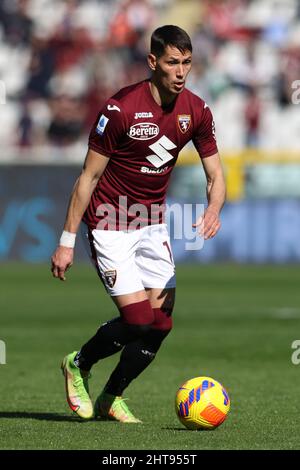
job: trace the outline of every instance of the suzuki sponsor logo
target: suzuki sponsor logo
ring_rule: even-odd
[[[157,169],[153,169],[148,167],[142,166],[140,170],[142,173],[153,174],[159,174],[163,173],[167,171],[169,167],[167,166],[163,168]]]
[[[130,127],[128,134],[132,139],[139,140],[147,140],[152,139],[157,136],[159,132],[159,128],[156,124],[150,123],[139,123]]]

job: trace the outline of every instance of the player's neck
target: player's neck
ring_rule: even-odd
[[[156,103],[163,108],[166,107],[170,106],[174,101],[176,99],[176,95],[167,93],[164,93],[164,89],[163,91],[152,79],[149,83],[151,93]]]

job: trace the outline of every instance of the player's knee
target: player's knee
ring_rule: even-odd
[[[127,325],[134,329],[141,334],[146,333],[154,322],[154,313],[150,303],[147,299],[144,301],[138,302],[121,307],[119,309],[122,321]]]
[[[168,334],[171,330],[173,326],[172,313],[172,309],[159,308],[155,308],[154,310],[153,308],[154,316],[154,321],[152,325],[152,328],[159,330]]]
[[[162,343],[169,334],[172,328],[172,322],[171,311],[168,316],[165,311],[163,312],[159,309],[153,309],[155,314],[155,320],[151,326],[150,330],[144,337],[145,344],[148,346],[147,349],[155,354],[159,349]]]

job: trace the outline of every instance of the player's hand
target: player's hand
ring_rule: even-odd
[[[200,236],[204,237],[205,240],[212,238],[216,235],[219,230],[221,226],[219,215],[217,211],[213,209],[208,207],[204,212],[202,216],[197,219],[196,223],[193,224],[193,227],[198,229],[198,232]]]
[[[73,262],[74,253],[74,249],[62,246],[58,246],[53,255],[51,259],[51,265],[52,263],[51,270],[54,278],[58,278],[63,281],[66,280],[65,276],[65,272],[72,266]]]

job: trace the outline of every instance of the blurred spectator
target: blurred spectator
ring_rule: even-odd
[[[245,31],[242,23],[249,1],[245,0],[204,0],[205,10],[205,18],[214,34],[216,40],[222,45],[225,41],[232,40],[237,40],[244,39],[247,35],[247,31]]]
[[[72,144],[79,139],[84,127],[85,110],[81,100],[72,98],[67,96],[58,96],[60,97],[53,98],[51,103],[52,117],[50,125],[47,134],[50,142],[57,146],[64,146]]]
[[[202,22],[201,24],[197,24],[193,36],[193,58],[197,61],[201,61],[207,69],[210,63],[212,64],[217,53],[218,47],[216,39],[209,22]]]
[[[22,110],[19,122],[18,145],[21,147],[28,147],[32,145],[33,141],[32,130],[33,132],[33,123],[29,107],[30,107],[28,99],[25,98],[22,103]]]
[[[300,0],[296,0],[297,7],[296,12],[296,16],[297,20],[299,20],[300,22]]]
[[[248,147],[258,147],[259,145],[260,124],[261,112],[261,103],[258,90],[255,86],[248,89],[248,97],[246,102],[245,111],[246,140],[245,145]]]
[[[194,93],[200,96],[207,102],[211,102],[212,100],[213,84],[210,80],[207,69],[201,62],[194,62],[193,67],[190,73],[188,80],[188,88]]]
[[[49,87],[48,89],[49,82],[55,70],[54,53],[47,41],[44,37],[33,36],[31,43],[31,57],[28,69],[28,79],[26,89],[26,95],[28,95],[32,98],[42,97],[47,98],[49,94]]]
[[[105,102],[107,97],[113,94],[115,90],[109,87],[107,83],[103,82],[99,79],[94,81],[94,82],[90,87],[85,97],[86,114],[85,119],[85,129],[88,134],[90,130],[95,121],[100,109],[101,109]]]
[[[281,55],[281,60],[280,71],[277,77],[276,84],[277,96],[280,106],[285,107],[291,105],[291,96],[293,91],[292,86],[293,81],[298,80],[300,76],[300,44],[299,47],[292,47],[287,49],[283,49]]]
[[[18,0],[9,2],[8,1],[4,1],[0,8],[0,22],[2,23],[6,40],[9,44],[14,45],[28,45],[30,41],[31,36],[33,27],[33,22],[28,13],[29,0]]]
[[[2,137],[6,142],[13,142],[11,128],[15,129],[20,146],[25,148],[48,144],[67,147],[69,143],[86,142],[89,130],[106,98],[125,85],[139,81],[147,75],[148,68],[144,58],[149,46],[149,33],[167,19],[179,25],[191,20],[189,31],[192,35],[194,64],[187,86],[204,98],[213,108],[219,133],[228,148],[233,141],[239,149],[241,145],[256,146],[276,145],[281,141],[280,132],[285,136],[290,128],[296,129],[298,117],[291,105],[292,82],[300,78],[300,0],[191,0],[185,4],[187,12],[192,7],[192,16],[183,18],[182,0],[67,0],[0,0],[0,78],[5,84],[7,92],[7,105],[1,117]],[[259,138],[262,121],[264,126],[263,138]],[[229,108],[230,120],[222,118]]]
[[[54,54],[55,60],[55,66],[58,71],[63,71],[83,61],[87,55],[91,53],[93,49],[93,42],[87,30],[83,27],[75,25],[71,26],[72,23],[65,18],[64,22],[60,24],[57,30],[49,40],[50,46]]]
[[[146,44],[143,41],[145,35],[152,27],[154,16],[151,6],[147,0],[125,0],[121,2],[120,8],[112,19],[109,30],[108,44],[112,47],[117,48],[119,53],[123,56],[123,61],[133,63],[137,61],[144,61]]]

